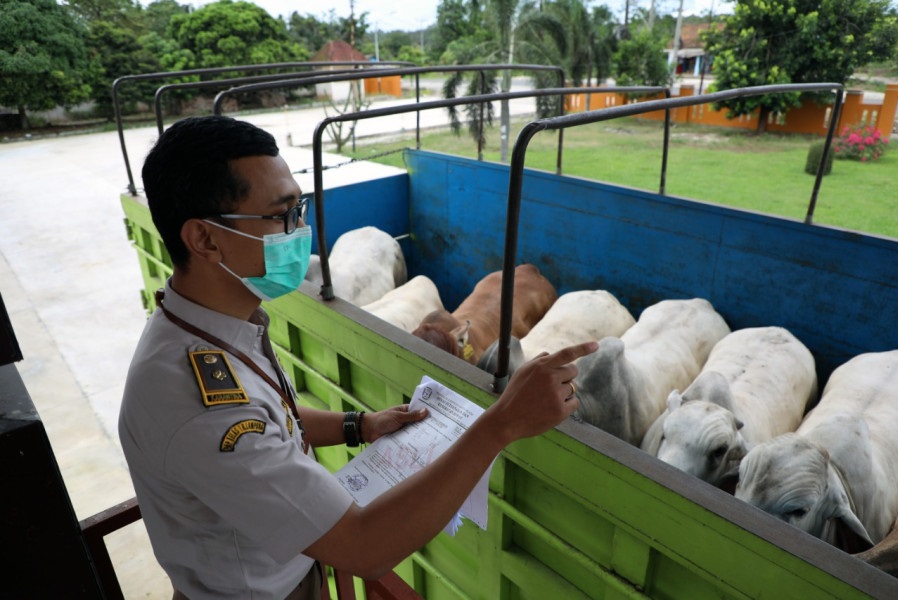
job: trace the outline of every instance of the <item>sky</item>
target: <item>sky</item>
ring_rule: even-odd
[[[355,14],[368,13],[367,22],[382,31],[402,30],[407,31],[415,31],[429,26],[435,23],[437,10],[440,0],[352,0]],[[274,17],[283,16],[286,20],[294,11],[304,15],[310,15],[325,21],[332,10],[337,17],[348,17],[350,13],[350,0],[248,0],[264,9]],[[731,4],[722,0],[683,0],[684,15],[707,12],[713,5],[715,14],[723,8],[731,9]],[[590,5],[607,4],[623,20],[625,0],[591,0]],[[656,10],[663,13],[675,14],[679,7],[679,0],[656,0]],[[634,6],[648,8],[650,0],[630,0],[631,11]],[[193,0],[187,3],[197,7],[213,0]]]

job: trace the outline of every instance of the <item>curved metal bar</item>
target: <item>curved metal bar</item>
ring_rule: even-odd
[[[321,75],[313,70],[299,73],[287,73],[240,77],[236,78],[166,84],[158,87],[154,95],[154,105],[157,129],[160,134],[163,132],[162,97],[165,93],[171,90],[188,89],[200,89],[231,86],[235,84],[251,83],[269,81],[277,81],[283,79],[293,79]],[[331,74],[342,73],[351,73],[358,69],[330,71]]]
[[[482,143],[484,131],[483,123],[484,119],[485,103],[479,103],[479,112],[478,133],[477,146],[478,160],[483,161],[483,143]],[[486,88],[486,71],[480,71],[479,74],[480,86],[481,94]]]
[[[656,100],[539,120],[530,123],[522,129],[514,146],[510,167],[505,250],[503,266],[500,327],[497,371],[494,375],[494,392],[502,392],[510,379],[508,375],[513,301],[514,269],[516,260],[518,227],[523,179],[524,160],[527,146],[534,135],[539,131],[563,129],[569,127],[651,112],[723,101],[736,98],[778,93],[837,91],[837,100],[841,100],[842,85],[837,83],[821,83],[817,84],[787,84],[738,88],[709,94]],[[836,120],[835,115],[830,124],[829,135],[834,131]],[[818,178],[822,168],[818,166]]]
[[[369,61],[302,61],[296,62],[257,64],[161,72],[127,75],[115,79],[111,87],[114,115],[121,149],[129,182],[128,189],[132,196],[137,194],[124,137],[124,131],[118,90],[122,84],[131,81],[142,81],[194,75],[213,74],[218,74],[237,71],[256,71],[280,68],[291,68],[299,66],[347,66],[351,65],[368,66],[375,64]],[[383,61],[376,65],[408,65],[414,64],[406,61]]]
[[[546,129],[554,130],[588,123],[592,123],[663,110],[716,102],[742,97],[779,93],[795,92],[806,93],[824,91],[833,91],[844,88],[840,83],[810,83],[808,84],[784,84],[738,88],[695,96],[674,97],[618,106],[586,112],[569,114],[564,116],[544,119]],[[616,88],[600,88],[604,91],[611,90]]]
[[[844,93],[844,89],[839,89],[836,94],[836,98],[832,112],[830,116],[830,122],[822,154],[819,162],[814,185],[805,220],[805,224],[811,224],[819,191],[825,171],[826,165],[831,148],[831,143],[837,126],[840,119]]]
[[[503,392],[509,381],[509,351],[513,301],[514,272],[517,249],[517,235],[520,216],[520,202],[523,180],[523,176],[515,177],[514,174],[523,172],[527,146],[535,134],[548,128],[545,124],[545,119],[529,123],[522,128],[514,145],[510,162],[509,197],[506,220],[506,228],[501,287],[500,310],[500,329],[497,371],[494,375],[493,392]],[[517,202],[512,202],[511,198],[517,198]]]
[[[416,149],[420,150],[421,146],[421,138],[420,115],[419,111],[416,115]],[[416,103],[420,103],[420,73],[415,73],[416,91]]]
[[[435,100],[412,104],[374,109],[369,109],[352,113],[347,113],[326,117],[324,121],[328,123],[356,120],[362,120],[384,116],[451,106],[476,103],[541,96],[568,95],[587,92],[626,93],[636,91],[645,91],[647,88],[637,87],[592,87],[588,88],[543,88],[511,92],[500,92]],[[555,116],[549,120],[560,118]]]
[[[335,296],[330,273],[327,248],[323,200],[323,161],[322,140],[324,132],[329,124],[328,118],[318,123],[313,133],[313,141],[312,145],[313,155],[313,176],[316,228],[320,265],[322,276],[321,296],[325,300],[333,300]]]
[[[665,112],[663,139],[662,160],[661,172],[659,188],[659,194],[665,195],[666,191],[666,177],[668,161],[668,155],[670,134],[671,114],[669,107]],[[665,89],[665,99],[669,99],[671,97],[669,89]]]
[[[536,96],[565,95],[580,93],[587,91],[615,92],[624,89],[630,91],[644,88],[545,88],[518,92],[508,92],[443,99],[419,103],[368,110],[327,117],[318,124],[313,134],[313,158],[315,194],[315,208],[319,255],[322,273],[321,297],[325,300],[333,300],[334,294],[330,273],[324,226],[322,137],[328,125],[335,122],[370,119],[390,115],[462,105]]]
[[[476,71],[487,70],[505,70],[509,69],[520,70],[548,71],[563,72],[561,67],[542,65],[516,64],[484,64],[482,65],[458,65],[398,68],[389,70],[391,76],[417,75],[423,73]],[[286,79],[278,82],[250,84],[223,91],[216,96],[213,106],[213,114],[221,114],[221,103],[223,99],[232,94],[266,90],[282,87],[292,87],[301,83]],[[347,80],[345,76],[324,76],[319,80],[314,81],[314,83],[323,83]],[[383,75],[365,70],[365,72],[356,73],[350,78],[366,79]]]

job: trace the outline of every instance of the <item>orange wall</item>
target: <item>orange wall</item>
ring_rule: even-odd
[[[401,97],[402,93],[401,88],[401,76],[390,76],[386,77],[370,78],[364,80],[365,95],[391,95],[397,97]]]
[[[886,89],[883,102],[879,104],[863,104],[863,91],[849,89],[845,92],[843,105],[839,121],[840,126],[859,124],[872,125],[878,129],[887,140],[891,132],[898,108],[898,84],[889,84]],[[767,126],[769,131],[826,135],[833,107],[817,105],[814,101],[807,101],[800,107],[792,109],[784,115],[771,114]],[[671,122],[688,123],[725,127],[735,127],[754,130],[757,125],[757,112],[730,120],[726,116],[727,110],[715,111],[710,103],[696,106],[676,108],[671,111]],[[654,99],[662,96],[645,97],[639,100],[628,100],[625,94],[612,93],[570,94],[565,101],[565,112],[578,112],[588,110],[596,110],[643,100]],[[663,120],[664,111],[656,111],[639,116],[646,119]],[[680,97],[694,95],[694,86],[680,86]]]

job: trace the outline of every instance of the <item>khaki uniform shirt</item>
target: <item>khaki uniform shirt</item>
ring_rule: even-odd
[[[302,433],[291,412],[276,391],[241,361],[173,323],[158,309],[149,320],[136,349],[127,379],[119,419],[119,434],[148,533],[157,558],[177,589],[192,600],[205,598],[282,599],[297,586],[314,562],[300,552],[318,539],[342,517],[353,500],[329,472],[303,451]],[[250,322],[233,318],[189,302],[166,285],[164,305],[172,314],[244,352],[276,382],[278,372],[266,356],[268,316],[260,309]]]

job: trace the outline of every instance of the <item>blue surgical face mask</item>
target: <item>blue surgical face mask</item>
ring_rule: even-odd
[[[289,293],[297,289],[304,279],[309,265],[311,253],[311,226],[298,227],[290,234],[281,233],[265,235],[261,238],[206,220],[209,223],[231,232],[263,242],[265,269],[265,274],[260,277],[240,277],[223,263],[219,263],[227,272],[239,279],[251,292],[262,300],[269,301]]]

